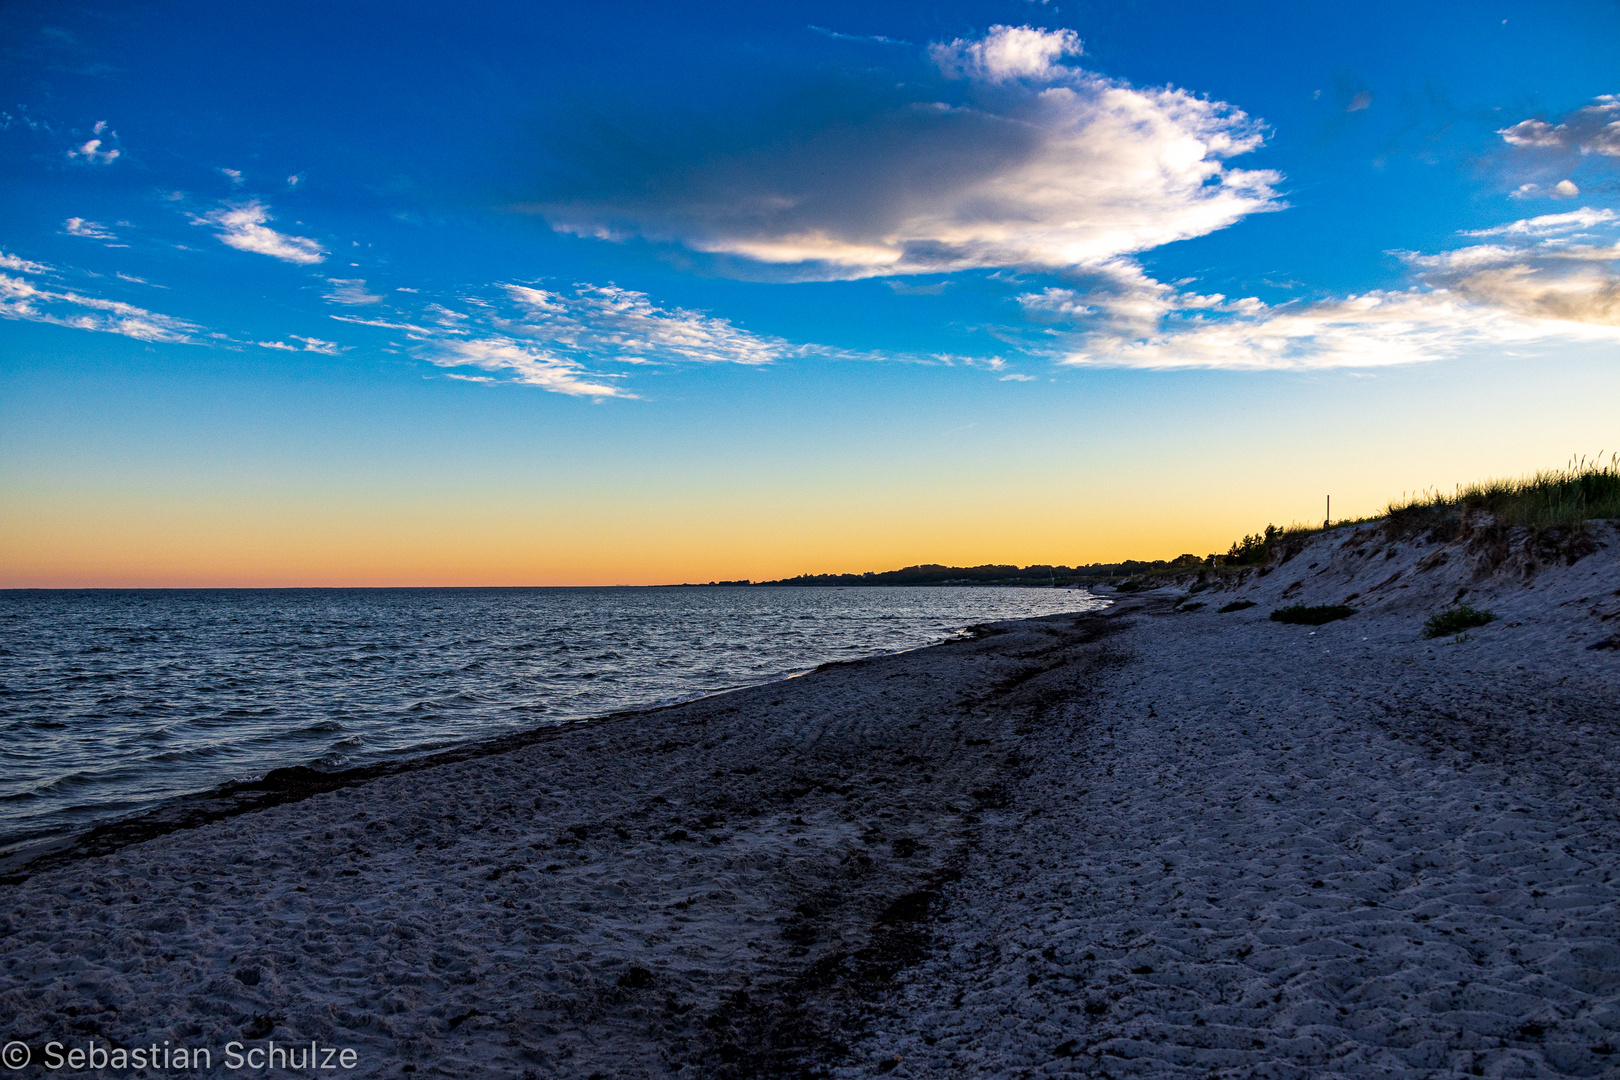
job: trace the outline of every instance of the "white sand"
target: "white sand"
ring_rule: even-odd
[[[1119,642],[1133,661],[1095,708],[1079,707],[1027,737],[1024,752],[1034,765],[1011,808],[988,819],[966,875],[947,895],[932,958],[902,975],[905,984],[843,1075],[867,1075],[873,1061],[903,1059],[891,1076],[1039,1075],[1188,1076],[1620,1076],[1620,652],[1585,648],[1620,627],[1620,570],[1611,547],[1572,566],[1476,582],[1464,551],[1375,544],[1367,530],[1321,545],[1234,594],[1263,602],[1247,612],[1213,614],[1234,593],[1203,593],[1204,610],[1143,620]],[[1314,629],[1267,621],[1282,597],[1331,604],[1405,571],[1356,617]],[[1462,640],[1422,641],[1421,620],[1465,586],[1470,600],[1504,617]],[[1344,573],[1358,562],[1377,573]]]
[[[699,703],[563,729],[526,748],[392,776],[168,835],[0,887],[0,1034],[25,1042],[206,1045],[273,1040],[355,1047],[363,1075],[592,1077],[783,1075],[1526,1076],[1620,1075],[1620,650],[1587,648],[1620,630],[1620,543],[1554,568],[1513,555],[1486,574],[1465,545],[1394,544],[1345,529],[1234,592],[1199,593],[1194,613],[1171,612],[1178,596],[1126,600],[1104,618],[1035,620],[987,638],[844,666]],[[1422,641],[1421,621],[1458,593],[1503,617],[1461,640]],[[1279,602],[1338,603],[1354,592],[1358,615],[1315,629],[1267,621]],[[1234,595],[1259,601],[1250,611],[1215,614]]]

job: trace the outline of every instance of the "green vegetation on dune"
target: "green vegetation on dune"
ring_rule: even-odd
[[[1495,620],[1495,616],[1491,612],[1473,609],[1465,603],[1430,616],[1426,621],[1424,633],[1425,638],[1435,638],[1455,634],[1465,630],[1483,626]]]
[[[1590,520],[1620,519],[1620,454],[1611,454],[1607,460],[1576,458],[1564,469],[1545,470],[1515,479],[1496,479],[1459,486],[1452,496],[1432,492],[1390,503],[1381,516],[1314,525],[1267,526],[1264,530],[1233,542],[1225,554],[1183,554],[1171,560],[1138,560],[1070,566],[1038,564],[1025,567],[998,564],[964,567],[924,564],[883,572],[804,575],[756,584],[808,586],[945,585],[1079,586],[1112,583],[1123,593],[1151,589],[1167,578],[1183,579],[1195,573],[1205,589],[1226,576],[1222,570],[1259,567],[1291,558],[1311,536],[1331,528],[1370,524],[1382,526],[1390,538],[1426,535],[1432,540],[1450,539],[1481,526],[1490,526],[1499,536],[1512,527],[1529,527],[1534,537],[1574,558],[1591,547],[1581,527]],[[724,585],[748,585],[750,581],[709,582]]]
[[[1495,479],[1459,486],[1452,496],[1428,493],[1390,504],[1385,514],[1392,524],[1406,532],[1424,528],[1437,519],[1467,519],[1486,513],[1496,525],[1537,527],[1577,526],[1589,520],[1620,518],[1620,455],[1612,454],[1607,463],[1577,459],[1564,469],[1544,470],[1516,479]]]
[[[1356,614],[1356,609],[1343,605],[1329,605],[1307,606],[1297,604],[1274,610],[1270,616],[1270,620],[1290,624],[1318,626]]]

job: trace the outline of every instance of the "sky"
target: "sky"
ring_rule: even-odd
[[[1400,495],[1552,466],[1620,447],[1620,4],[1028,2],[924,3],[100,3],[12,1],[0,14],[0,587],[644,584],[889,569],[917,563],[1083,563],[1216,552],[1268,524],[1374,514]]]

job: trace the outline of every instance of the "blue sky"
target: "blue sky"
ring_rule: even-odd
[[[12,584],[572,582],[763,576],[924,561],[1078,561],[1208,550],[1269,520],[1310,519],[1323,491],[1358,513],[1395,494],[1614,448],[1620,117],[1615,3],[1370,5],[1007,3],[925,5],[9,4],[0,16],[0,258],[0,536]]]

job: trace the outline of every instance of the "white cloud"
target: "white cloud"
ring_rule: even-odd
[[[31,274],[42,274],[48,272],[49,268],[43,264],[23,259],[13,254],[0,252],[0,268]]]
[[[1054,288],[1019,298],[1031,316],[1081,325],[1064,337],[1061,364],[1147,368],[1307,369],[1386,366],[1444,359],[1478,347],[1505,347],[1554,342],[1620,342],[1620,244],[1595,243],[1594,228],[1620,233],[1613,211],[1585,209],[1527,219],[1470,234],[1501,239],[1432,255],[1405,254],[1421,285],[1402,291],[1381,291],[1311,304],[1266,305],[1257,300],[1188,294],[1123,268],[1088,292]]]
[[[316,338],[294,335],[290,335],[296,340],[302,342],[304,351],[314,352],[326,355],[337,355],[343,350],[335,343]]]
[[[154,342],[187,342],[200,328],[192,323],[120,302],[85,296],[70,291],[58,292],[39,289],[26,280],[0,273],[0,317],[118,334],[140,340]]]
[[[234,188],[240,186],[244,183],[243,173],[239,170],[221,167],[217,170],[229,180]]]
[[[109,165],[121,156],[120,148],[110,144],[117,141],[116,133],[109,131],[106,121],[99,121],[94,126],[93,131],[94,137],[67,151],[67,157],[71,160],[82,161],[89,164]]]
[[[1411,255],[1406,257],[1427,283],[1450,291],[1480,305],[1528,319],[1606,326],[1620,326],[1620,276],[1615,271],[1620,259],[1620,227],[1613,211],[1584,208],[1565,214],[1541,216],[1470,234],[1503,237],[1503,241],[1432,255]]]
[[[1274,173],[1224,169],[1219,159],[1260,145],[1242,114],[1223,114],[1221,106],[1175,90],[1140,91],[1094,79],[1088,85],[1051,87],[1029,102],[1022,118],[1040,138],[1032,155],[917,202],[898,207],[895,217],[870,232],[816,229],[750,237],[719,237],[692,241],[699,250],[740,255],[766,263],[818,263],[828,269],[826,276],[847,278],[1021,265],[1052,267],[1082,266],[1220,230],[1252,213],[1275,208]]]
[[[1015,27],[996,25],[980,40],[957,39],[948,43],[935,43],[929,46],[929,55],[941,72],[950,78],[967,78],[999,83],[1014,79],[1046,81],[1074,74],[1073,70],[1056,64],[1061,57],[1082,54],[1081,38],[1072,30],[1049,31],[1025,26]]]
[[[330,292],[323,294],[323,298],[336,303],[355,306],[374,304],[383,301],[383,296],[366,292],[364,279],[329,279],[328,283],[333,287]]]
[[[1061,360],[1068,365],[1161,369],[1206,368],[1245,370],[1286,370],[1389,366],[1445,359],[1474,346],[1525,344],[1552,341],[1620,341],[1620,332],[1611,327],[1526,317],[1478,304],[1455,292],[1414,290],[1409,292],[1378,292],[1302,307],[1263,308],[1251,316],[1214,321],[1188,320],[1142,339],[1094,338]]]
[[[768,364],[793,353],[794,347],[780,339],[759,336],[736,327],[727,320],[684,309],[666,309],[653,304],[645,294],[610,286],[577,286],[570,295],[519,285],[508,285],[506,293],[524,309],[520,321],[500,321],[500,325],[545,338],[596,359],[626,361]]]
[[[1594,103],[1573,112],[1556,124],[1539,119],[1527,119],[1497,132],[1507,143],[1523,149],[1570,152],[1620,157],[1620,95],[1603,95],[1594,99]]]
[[[264,224],[272,219],[265,206],[256,200],[241,204],[229,204],[193,220],[218,227],[220,241],[239,250],[266,255],[286,261],[301,264],[317,264],[324,261],[326,251],[314,240],[282,234]]]
[[[1087,286],[1079,289],[1049,287],[1040,293],[1023,294],[1017,298],[1027,315],[1041,321],[1085,321],[1093,333],[1120,340],[1154,336],[1164,320],[1179,312],[1194,310],[1252,315],[1265,305],[1253,298],[1230,301],[1222,294],[1204,295],[1182,291],[1148,276],[1139,264],[1127,259],[1116,259],[1089,269]]]
[[[156,288],[167,289],[167,286],[159,285],[137,276],[131,275],[121,271],[117,271],[115,276],[121,280]]]
[[[1578,197],[1581,193],[1579,188],[1571,179],[1565,179],[1549,187],[1544,187],[1538,183],[1530,182],[1522,184],[1509,194],[1514,199],[1543,198],[1558,200]]]
[[[578,396],[635,397],[631,391],[614,381],[624,376],[602,372],[603,367],[722,363],[756,366],[800,356],[846,357],[850,354],[751,333],[726,320],[692,310],[659,306],[643,293],[608,285],[578,284],[565,291],[505,283],[495,295],[464,294],[457,299],[462,311],[435,301],[423,303],[413,315],[372,318],[332,315],[338,321],[399,332],[414,343],[417,355],[443,368],[476,367],[490,375],[469,376],[475,381],[515,383]]]
[[[327,355],[339,355],[344,349],[337,344],[320,339],[295,335],[289,335],[294,341],[303,342],[301,346],[281,341],[260,341],[256,343],[262,347],[276,350],[296,352],[311,352]]]
[[[365,319],[341,315],[331,315],[331,319],[353,324],[403,331],[414,340],[428,340],[445,331],[413,324],[379,319]]]
[[[1542,215],[1487,229],[1470,231],[1463,234],[1470,236],[1493,236],[1504,235],[1547,236],[1578,229],[1586,229],[1617,221],[1617,215],[1613,210],[1584,207],[1578,210],[1557,214]]]
[[[67,234],[79,237],[106,241],[117,239],[116,235],[100,224],[77,217],[71,217],[64,222],[63,229]]]
[[[636,397],[619,386],[599,380],[613,377],[589,374],[577,361],[544,350],[532,344],[501,337],[448,342],[445,351],[429,358],[442,367],[469,366],[506,375],[508,381],[573,396],[606,397]],[[451,375],[472,381],[492,381],[483,378]]]
[[[1010,266],[1080,268],[1222,229],[1253,213],[1280,208],[1274,171],[1231,169],[1225,161],[1262,145],[1262,128],[1238,109],[1171,87],[1141,89],[1054,62],[1080,45],[1069,33],[1000,26],[984,39],[937,45],[935,59],[970,79],[966,104],[915,100],[797,130],[784,121],[760,144],[719,150],[695,144],[634,159],[662,162],[643,175],[617,157],[615,171],[589,175],[583,166],[577,194],[519,207],[546,216],[555,229],[616,241],[637,235],[680,244],[795,279],[848,279]]]

